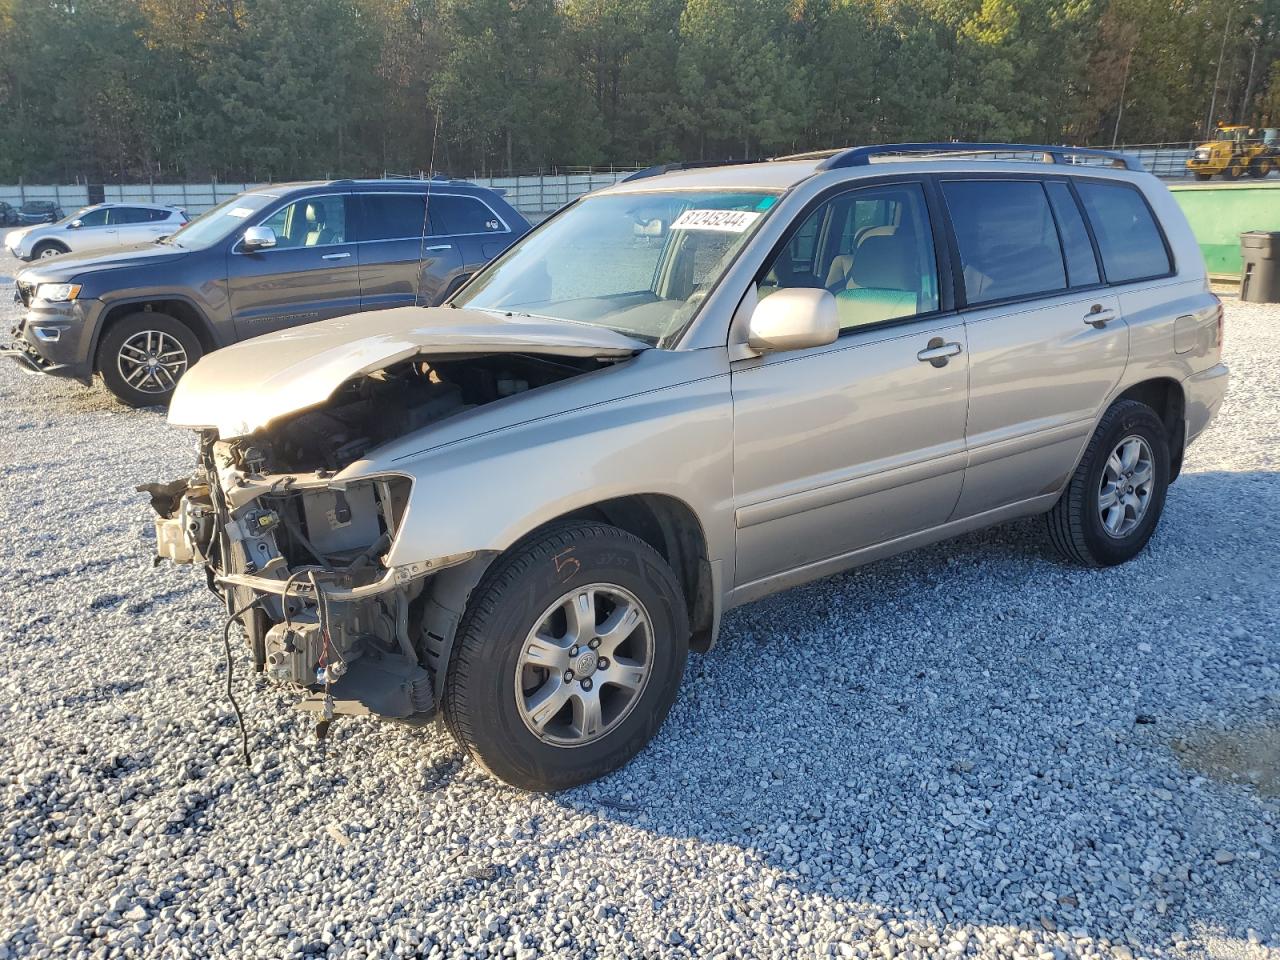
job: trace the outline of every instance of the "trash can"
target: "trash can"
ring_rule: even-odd
[[[1240,234],[1242,262],[1240,301],[1264,303],[1280,303],[1280,232],[1250,231]]]

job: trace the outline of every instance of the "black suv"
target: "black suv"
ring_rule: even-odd
[[[24,203],[18,211],[18,222],[23,225],[32,225],[46,223],[53,223],[63,219],[65,215],[61,207],[53,201],[47,200],[32,200]]]
[[[463,180],[341,181],[270,186],[247,192],[215,207],[161,241],[101,253],[69,254],[19,272],[16,297],[29,309],[13,330],[16,344],[4,352],[33,370],[79,379],[87,385],[98,372],[109,390],[129,406],[166,404],[181,374],[204,353],[240,340],[292,326],[363,311],[443,302],[476,270],[529,230],[529,223],[498,194]]]

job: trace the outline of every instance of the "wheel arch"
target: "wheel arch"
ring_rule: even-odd
[[[1185,445],[1185,413],[1186,399],[1182,385],[1176,380],[1166,377],[1158,377],[1138,382],[1128,387],[1114,399],[1112,403],[1122,400],[1134,400],[1150,407],[1157,413],[1165,427],[1170,445],[1170,484],[1180,475]]]
[[[573,510],[539,527],[534,533],[565,520],[598,520],[627,531],[653,547],[672,568],[684,592],[691,630],[690,648],[705,653],[714,643],[718,629],[719,601],[713,568],[709,559],[705,530],[692,508],[682,500],[668,494],[644,493],[612,498]]]
[[[70,247],[62,241],[52,237],[45,237],[35,241],[31,249],[31,254],[30,259],[37,259],[41,250],[52,247],[57,249],[64,254],[72,252]]]
[[[93,372],[100,372],[99,348],[103,338],[110,329],[126,317],[138,313],[156,312],[172,316],[189,328],[199,341],[203,352],[208,353],[216,349],[218,344],[213,334],[212,327],[201,311],[192,303],[184,298],[171,296],[158,296],[114,302],[108,306],[96,332],[92,352]]]
[[[541,523],[510,546],[509,550],[567,521],[584,520],[607,523],[628,532],[649,544],[670,564],[684,592],[691,628],[690,648],[703,653],[711,649],[717,637],[722,609],[716,568],[708,558],[707,536],[695,512],[687,503],[671,495],[646,493],[612,498],[581,506]],[[423,592],[418,613],[428,666],[433,670],[438,703],[458,627],[475,588],[501,552],[484,550],[465,562],[436,574]]]

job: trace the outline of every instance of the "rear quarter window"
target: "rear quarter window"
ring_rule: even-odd
[[[438,233],[449,235],[480,234],[498,232],[504,229],[503,224],[487,206],[475,198],[455,195],[442,194],[430,197],[433,223],[437,225]]]
[[[1108,283],[1118,283],[1163,276],[1172,272],[1172,264],[1162,234],[1147,203],[1139,190],[1129,185],[1079,181],[1076,187],[1093,229]]]

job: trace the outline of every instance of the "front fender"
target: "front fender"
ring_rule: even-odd
[[[734,535],[732,520],[732,414],[728,368],[721,373],[548,416],[392,460],[373,457],[347,468],[341,480],[387,471],[412,477],[412,496],[386,561],[395,567],[474,552],[499,552],[548,521],[602,501],[637,494],[661,494],[683,501],[700,520],[707,538],[708,559],[732,563]]]

